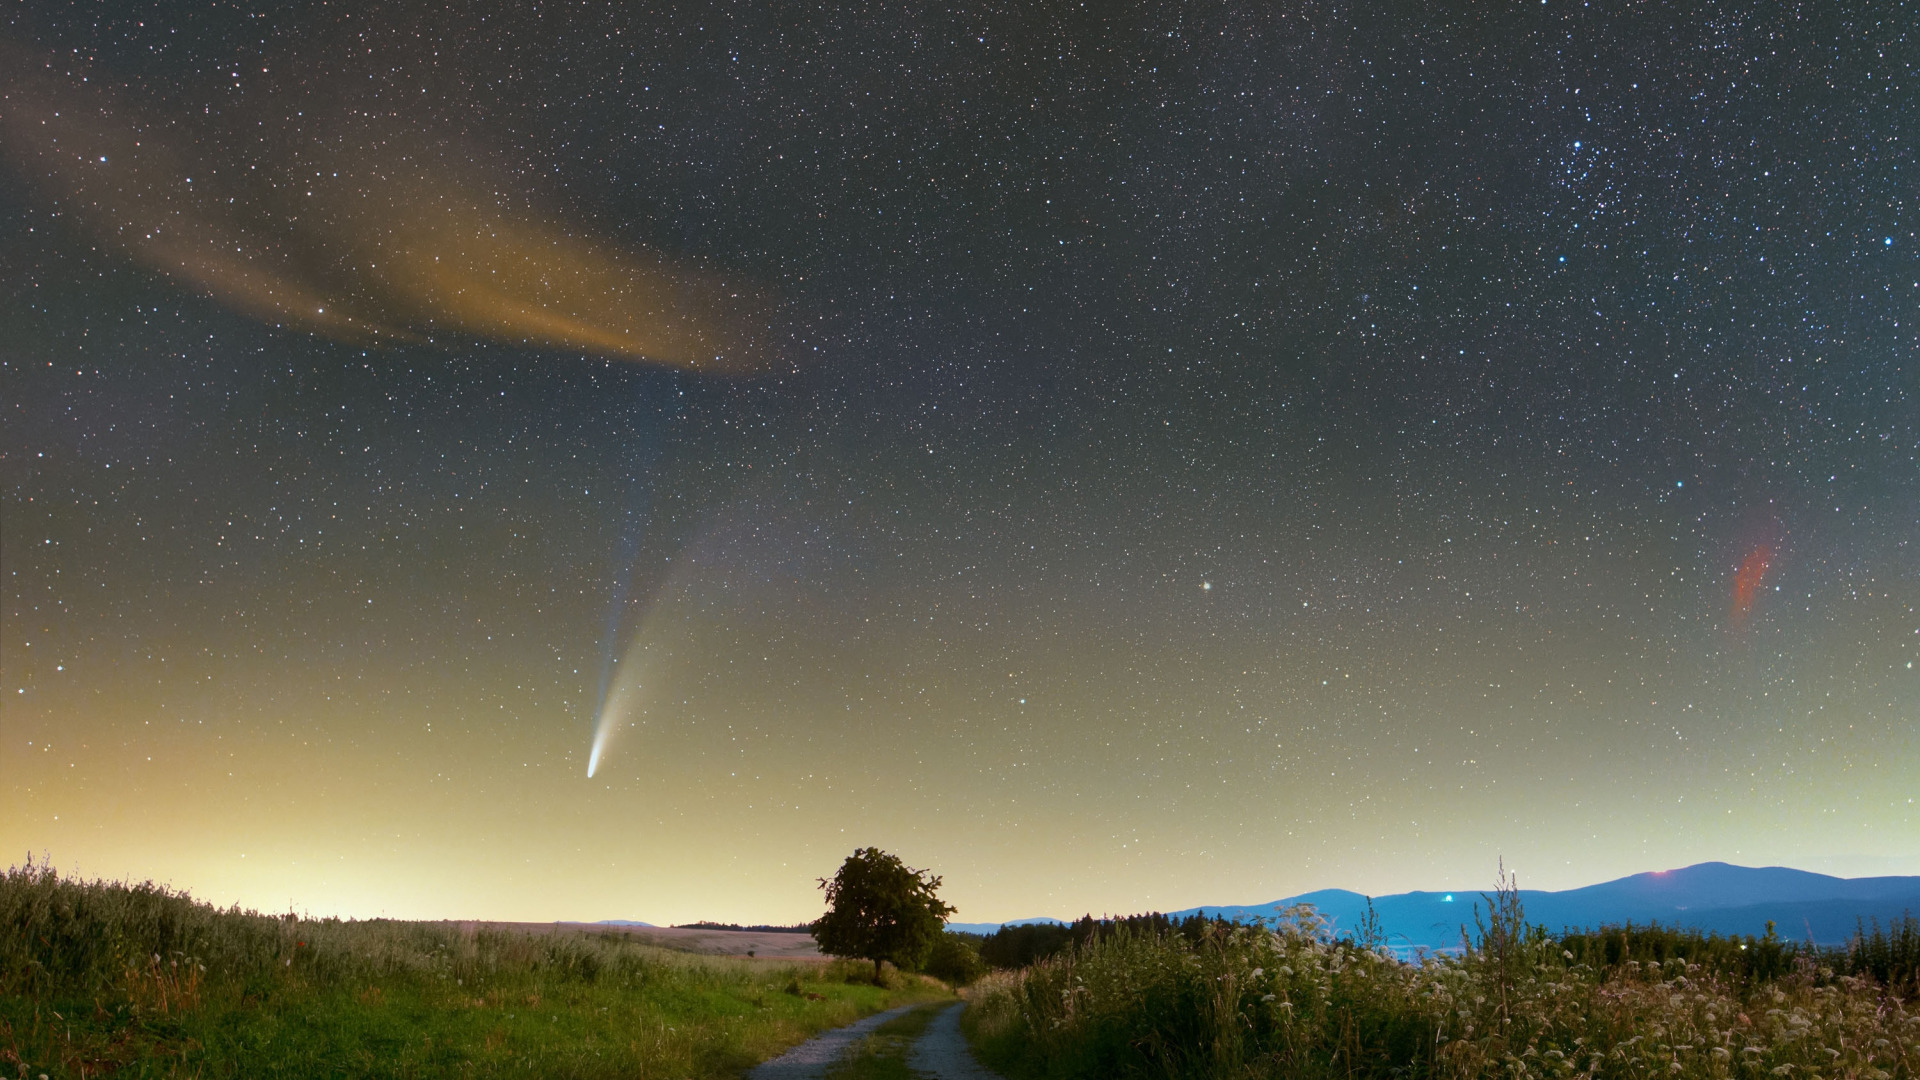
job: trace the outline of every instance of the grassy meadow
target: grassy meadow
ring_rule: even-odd
[[[1821,950],[1766,937],[1730,939],[1651,927],[1627,927],[1556,936],[1527,925],[1515,892],[1490,897],[1491,918],[1464,953],[1403,960],[1369,940],[1335,940],[1308,908],[1271,928],[1214,924],[1195,934],[1119,926],[1021,971],[1001,971],[972,987],[965,1023],[977,1054],[1014,1080],[1148,1077],[1312,1080],[1601,1077],[1622,1080],[1909,1080],[1920,1075],[1920,927],[1910,918],[1889,932],[1868,927],[1849,949]]]
[[[160,886],[71,881],[31,865],[0,876],[0,1077],[367,1077],[729,1078],[811,1035],[895,1004],[948,995],[932,980],[892,976],[889,986],[874,986],[866,963],[801,963],[685,955],[641,944],[616,932],[531,934],[449,923],[317,920],[217,909]]]

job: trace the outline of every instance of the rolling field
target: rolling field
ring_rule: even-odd
[[[158,886],[69,881],[31,866],[0,876],[0,1074],[57,1079],[112,1075],[128,1077],[730,1077],[819,1031],[895,1004],[947,996],[932,980],[893,978],[891,988],[847,981],[871,967],[802,960],[693,955],[644,943],[636,933],[570,926],[533,928],[494,924],[313,920],[216,909]]]

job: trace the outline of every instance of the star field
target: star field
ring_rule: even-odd
[[[1855,873],[1920,873],[1920,550],[1920,240],[1914,217],[1916,12],[1906,5],[1657,7],[1553,1],[1502,5],[1026,5],[930,10],[563,4],[494,11],[387,5],[32,4],[7,16],[0,83],[0,266],[1,842],[92,874],[165,878],[211,900],[359,915],[792,921],[816,914],[814,879],[868,843],[940,871],[965,920],[1254,902],[1313,889],[1484,888],[1499,858],[1543,889],[1709,859]]]

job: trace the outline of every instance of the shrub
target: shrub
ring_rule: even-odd
[[[988,967],[971,941],[956,933],[943,933],[934,943],[929,958],[924,967],[925,972],[954,986],[965,986],[975,981],[987,971]]]

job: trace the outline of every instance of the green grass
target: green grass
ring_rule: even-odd
[[[617,933],[516,933],[444,923],[309,920],[216,909],[157,886],[67,881],[43,868],[27,867],[0,876],[0,1076],[247,1077],[731,1077],[813,1034],[903,1002],[947,994],[928,980],[896,979],[892,989],[852,981],[865,967],[690,956],[646,946]]]
[[[948,1006],[948,1002],[937,1002],[917,1008],[878,1027],[855,1047],[847,1058],[828,1072],[829,1080],[916,1080],[916,1075],[908,1066],[907,1059],[913,1043],[922,1034],[939,1010]]]
[[[1771,938],[1734,941],[1647,928],[1555,937],[1525,924],[1516,893],[1499,894],[1494,917],[1470,952],[1407,963],[1366,944],[1331,939],[1309,910],[1277,928],[1219,926],[1199,938],[1121,928],[1021,972],[1001,972],[974,986],[964,1024],[982,1061],[1016,1080],[1149,1077],[1313,1080],[1590,1077],[1626,1080],[1911,1080],[1920,1074],[1920,1016],[1911,975],[1911,926],[1831,952],[1790,948]]]

